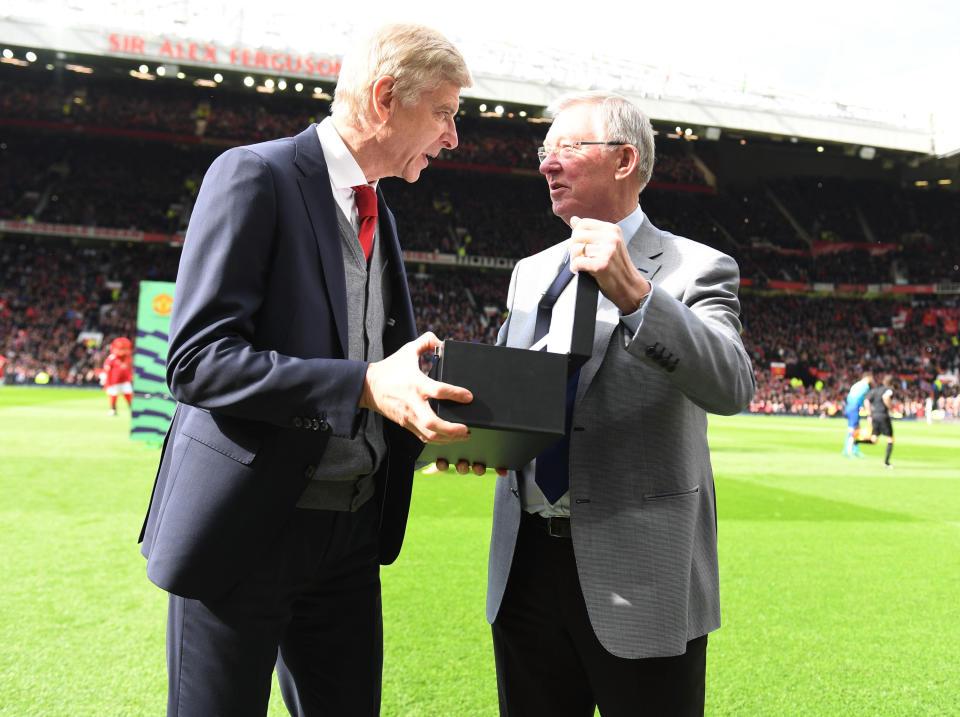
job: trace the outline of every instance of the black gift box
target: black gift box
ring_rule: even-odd
[[[436,361],[429,375],[437,380],[469,389],[474,397],[470,404],[431,400],[431,406],[439,417],[447,421],[466,424],[471,430],[470,440],[441,445],[426,445],[418,458],[424,462],[444,458],[452,465],[465,458],[470,464],[482,463],[491,468],[520,469],[565,434],[567,380],[586,362],[592,352],[598,290],[595,279],[584,273],[578,281],[570,353],[562,354],[448,340],[437,349]]]

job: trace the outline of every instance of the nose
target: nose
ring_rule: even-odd
[[[560,167],[556,152],[549,152],[540,163],[539,168],[539,172],[544,175],[557,171]]]
[[[452,150],[458,146],[458,139],[455,122],[452,116],[448,120],[448,124],[441,138],[441,142],[445,148]]]

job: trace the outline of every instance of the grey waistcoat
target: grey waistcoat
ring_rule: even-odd
[[[331,436],[326,450],[297,506],[301,508],[349,511],[355,511],[374,495],[373,476],[386,453],[381,414],[363,408],[358,414],[355,434],[350,438]],[[374,245],[368,270],[356,231],[337,207],[338,225],[345,271],[348,315],[348,360],[375,362],[384,358],[382,339],[386,318],[389,314],[390,288],[384,278],[388,267],[380,239],[379,222],[375,231]]]

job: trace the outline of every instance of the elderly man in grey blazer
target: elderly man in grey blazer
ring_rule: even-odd
[[[707,634],[720,626],[715,493],[707,439],[707,412],[730,415],[745,409],[755,389],[753,369],[740,337],[737,264],[730,257],[699,243],[658,230],[640,208],[639,196],[651,176],[655,154],[651,121],[632,102],[613,94],[589,93],[563,97],[551,107],[555,117],[539,154],[555,214],[572,228],[570,239],[517,263],[508,292],[509,315],[497,343],[529,349],[537,339],[538,314],[552,324],[546,342],[558,346],[569,329],[576,280],[554,282],[556,277],[588,271],[599,283],[593,355],[568,385],[567,435],[521,471],[502,471],[497,482],[489,562],[487,617],[492,624],[501,714],[512,717],[592,715],[596,705],[603,716],[703,714]],[[552,309],[540,300],[560,292]]]

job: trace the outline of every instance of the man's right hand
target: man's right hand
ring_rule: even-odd
[[[473,400],[472,393],[467,389],[436,381],[424,375],[419,366],[420,356],[430,353],[442,343],[433,333],[429,332],[406,344],[393,354],[380,361],[369,363],[360,400],[360,407],[374,410],[410,431],[425,443],[444,444],[469,439],[469,430],[466,425],[448,422],[439,418],[429,406],[428,400],[432,398],[467,403]]]

